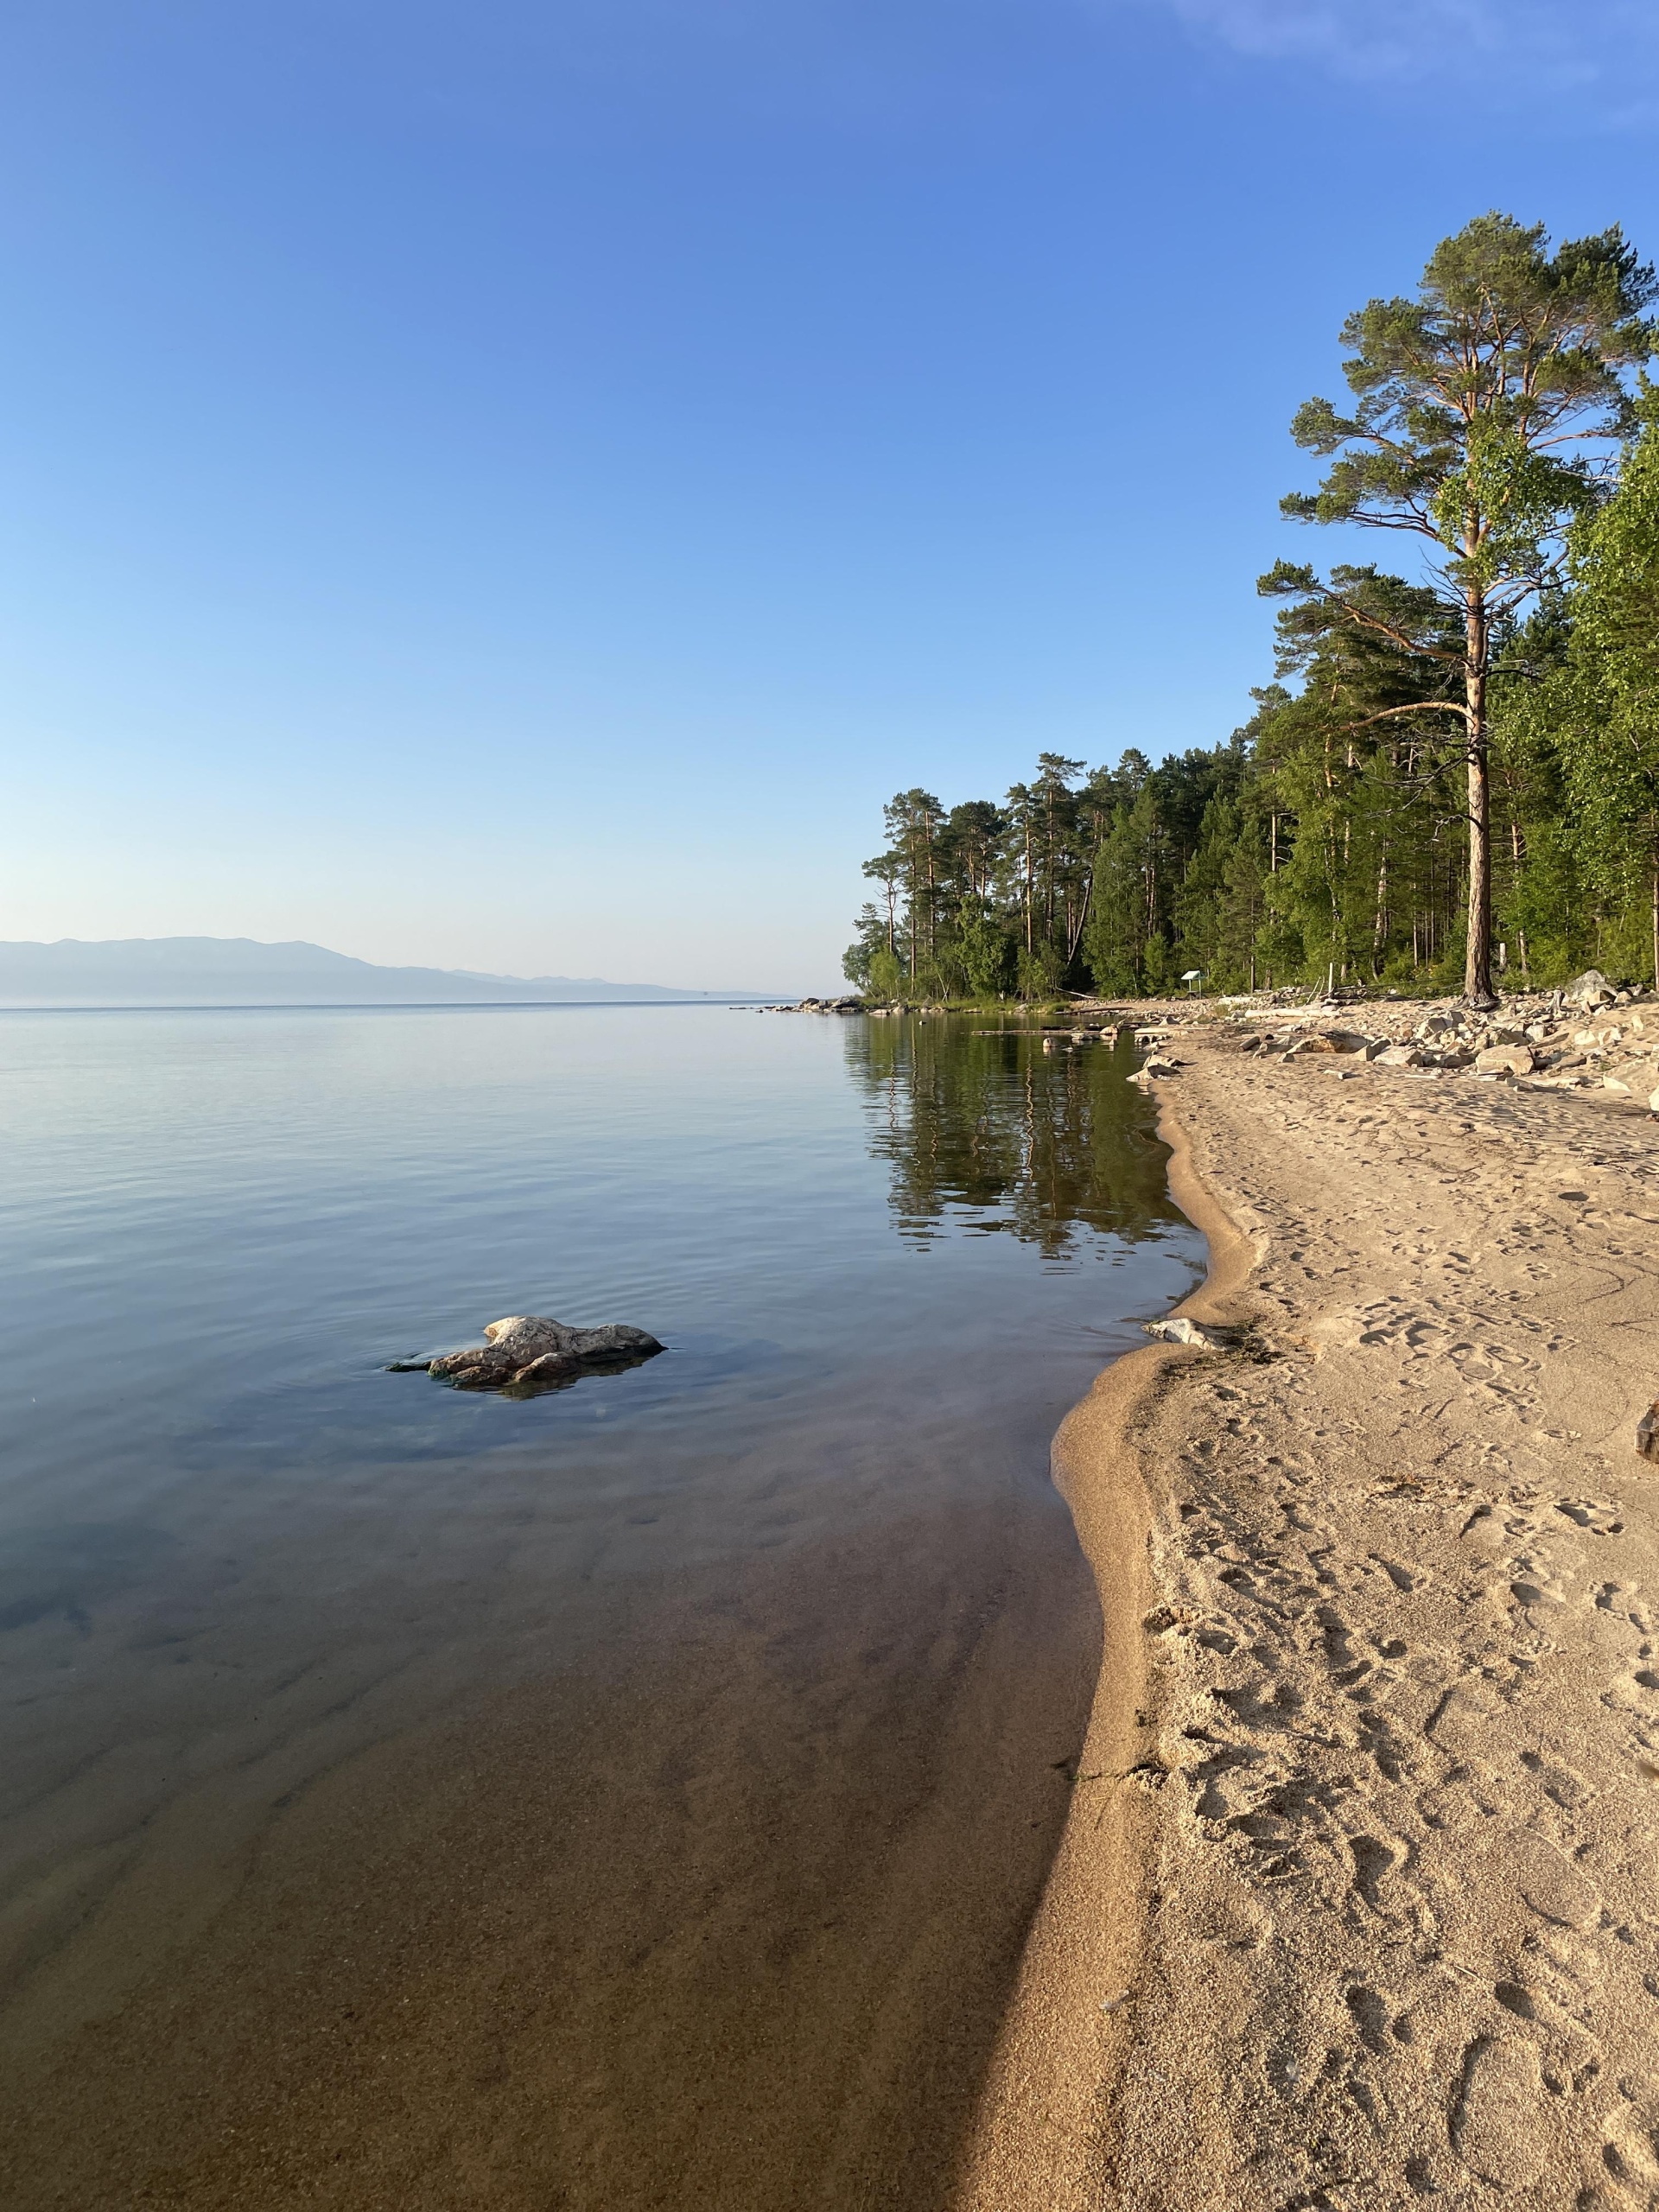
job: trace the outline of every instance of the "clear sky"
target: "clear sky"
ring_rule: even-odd
[[[0,938],[201,934],[310,938],[370,959],[769,989],[833,984],[888,794],[919,782],[951,802],[1002,791],[1046,748],[1096,760],[1224,737],[1269,671],[1270,619],[1252,580],[1274,556],[1339,551],[1277,521],[1278,494],[1307,478],[1285,425],[1308,393],[1338,390],[1337,327],[1366,296],[1409,289],[1437,238],[1491,206],[1572,235],[1619,219],[1646,253],[1659,252],[1659,10],[1614,0],[11,0],[0,47]]]

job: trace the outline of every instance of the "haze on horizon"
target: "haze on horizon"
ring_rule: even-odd
[[[0,938],[302,938],[375,963],[772,989],[833,988],[888,793],[919,782],[952,800],[1005,786],[1046,748],[1094,760],[1215,742],[1270,674],[1271,617],[1251,583],[1280,552],[1338,557],[1277,521],[1278,494],[1306,478],[1285,429],[1300,400],[1338,387],[1338,326],[1365,296],[1409,289],[1435,239],[1493,205],[1570,236],[1619,220],[1646,254],[1658,252],[1659,26],[1629,0],[1410,0],[1384,15],[1354,0],[772,0],[302,3],[139,11],[109,0],[33,1],[0,32],[0,253],[10,316],[0,428],[0,726],[9,767],[0,839]]]

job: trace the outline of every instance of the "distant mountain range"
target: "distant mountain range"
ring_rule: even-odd
[[[379,966],[300,941],[270,944],[244,938],[173,938],[105,941],[0,942],[0,1007],[296,1006],[524,1003],[547,1004],[677,1002],[757,998],[753,992],[696,992],[653,984],[620,984],[601,980],[541,976],[526,979],[436,969]]]

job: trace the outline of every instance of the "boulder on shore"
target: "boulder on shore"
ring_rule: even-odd
[[[1592,969],[1585,972],[1567,984],[1563,993],[1563,1001],[1568,1007],[1590,1007],[1613,1003],[1617,996],[1615,987],[1601,971]]]
[[[1366,1055],[1376,1040],[1358,1033],[1336,1029],[1309,1032],[1292,1044],[1286,1053],[1287,1059],[1318,1055]]]
[[[463,1389],[562,1388],[584,1375],[636,1365],[664,1351],[661,1342],[640,1329],[616,1323],[583,1330],[547,1317],[512,1316],[494,1321],[485,1329],[486,1344],[435,1357],[424,1366],[429,1375]]]
[[[1531,1074],[1535,1068],[1535,1056],[1530,1046],[1525,1044],[1507,1043],[1491,1046],[1477,1054],[1474,1063],[1475,1071],[1479,1074],[1509,1074],[1518,1076]]]

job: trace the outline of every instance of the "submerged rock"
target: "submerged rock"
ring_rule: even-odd
[[[494,1321],[485,1329],[486,1344],[438,1357],[425,1364],[425,1372],[457,1388],[531,1389],[563,1387],[586,1374],[627,1368],[652,1357],[664,1349],[658,1340],[642,1330],[618,1323],[582,1330],[547,1317],[512,1316]]]

